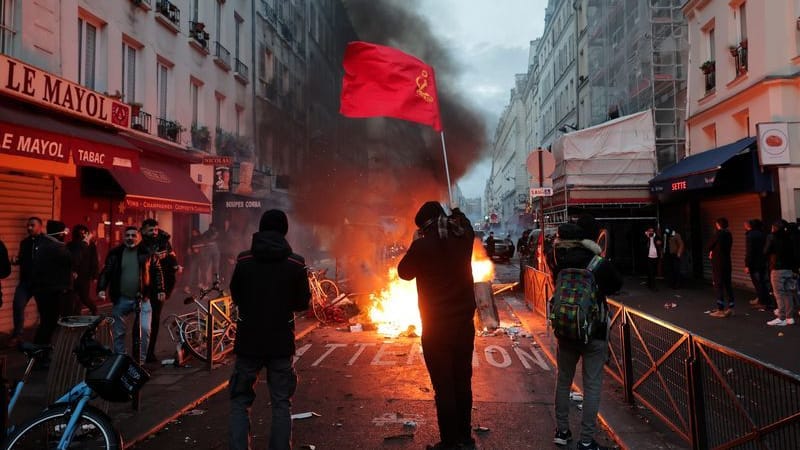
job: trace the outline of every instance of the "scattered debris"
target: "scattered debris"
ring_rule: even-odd
[[[292,420],[303,419],[305,419],[313,417],[321,417],[321,415],[315,412],[303,412],[305,413],[301,413],[293,414],[291,417]]]
[[[478,433],[486,433],[490,431],[491,430],[487,427],[479,426],[474,428],[474,431]]]
[[[664,304],[664,308],[667,309],[667,310],[676,308],[678,306],[676,303],[672,302],[668,302]]]
[[[316,446],[314,445],[303,445],[299,448],[302,450],[316,450]]]
[[[344,425],[340,422],[333,423],[334,427],[340,428]]]
[[[197,409],[193,409],[183,414],[186,416],[197,416],[205,414],[206,410]]]
[[[583,409],[583,403],[579,403],[576,405],[577,409],[582,411]]]
[[[584,399],[582,394],[578,392],[575,391],[570,393],[570,399],[577,402],[582,402],[583,400]]]
[[[352,332],[361,332],[363,331],[363,327],[362,324],[358,323],[353,325],[352,324],[349,328],[349,331]]]
[[[408,420],[403,423],[404,428],[405,427],[414,428],[418,425],[416,421],[412,420]]]
[[[399,440],[413,439],[415,435],[412,433],[404,433],[400,434],[392,435],[384,437],[384,441]]]
[[[729,368],[726,370],[726,374],[729,375],[733,374],[734,370],[731,368]]]

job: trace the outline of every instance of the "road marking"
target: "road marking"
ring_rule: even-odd
[[[421,364],[425,365],[423,352],[420,344],[416,343],[413,343],[409,352],[408,357],[406,363],[407,365],[411,365],[414,363],[414,359],[418,359]]]
[[[505,368],[510,366],[512,362],[510,356],[506,350],[496,345],[490,345],[485,348],[484,352],[487,362],[495,367],[501,368]],[[495,353],[500,353],[503,359],[500,363],[495,357]]]
[[[527,369],[532,369],[528,361],[529,360],[537,365],[541,368],[546,371],[550,371],[550,368],[540,352],[531,345],[531,354],[527,353],[519,347],[514,347],[514,352],[516,353],[524,367]]]
[[[378,351],[373,359],[370,364],[374,366],[375,365],[382,366],[395,365],[397,361],[382,361],[381,359],[384,355],[386,353],[386,349],[395,345],[393,344],[382,344]]]
[[[367,346],[373,346],[376,344],[372,343],[358,343],[353,345],[360,347],[349,361],[347,365],[352,366],[358,358],[363,352]]]
[[[293,363],[296,364],[302,355],[311,348],[312,344],[307,344],[303,346],[297,349],[296,349],[294,358]]]
[[[349,346],[347,345],[349,344],[337,344],[333,343],[335,344],[326,344],[326,347],[328,347],[328,350],[313,363],[312,362],[312,366],[317,366],[334,351],[338,348],[345,347]]]
[[[425,420],[423,416],[418,414],[389,413],[386,413],[381,416],[372,419],[372,423],[377,426],[384,426],[390,424],[403,424],[410,421],[416,422],[418,424],[424,424]]]

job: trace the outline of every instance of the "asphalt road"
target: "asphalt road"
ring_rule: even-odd
[[[294,421],[294,448],[338,449],[418,449],[438,440],[432,388],[423,362],[418,338],[386,338],[374,332],[354,333],[339,331],[333,326],[316,330],[298,343],[296,366],[300,381],[292,413],[315,412],[318,416]],[[528,449],[555,448],[551,441],[554,428],[553,397],[555,370],[525,331],[515,335],[476,336],[473,363],[473,426],[487,429],[474,432],[480,449]],[[227,447],[228,409],[227,390],[204,401],[192,411],[136,447],[140,449],[219,449]],[[270,415],[266,382],[260,379],[252,415],[254,448],[267,448]],[[499,281],[514,281],[518,269],[511,265],[498,265]],[[501,308],[503,326],[517,326],[518,322]],[[580,411],[575,403],[572,430],[577,431]]]

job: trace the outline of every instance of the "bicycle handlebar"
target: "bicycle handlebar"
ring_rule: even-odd
[[[75,354],[80,364],[88,369],[92,369],[97,367],[109,356],[114,353],[110,349],[95,339],[96,330],[100,323],[108,319],[107,315],[99,315],[87,328],[83,333],[78,344],[73,351]]]
[[[208,294],[212,292],[216,292],[224,296],[225,292],[221,285],[220,277],[218,273],[215,273],[211,288],[200,289],[199,295],[195,296],[190,296],[185,298],[183,302],[186,306],[187,305],[197,300],[205,298]]]

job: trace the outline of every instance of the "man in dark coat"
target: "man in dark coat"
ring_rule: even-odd
[[[294,312],[307,310],[311,296],[303,257],[294,253],[285,238],[288,228],[288,219],[283,211],[274,209],[265,212],[260,220],[259,231],[253,235],[251,249],[239,254],[230,285],[232,299],[238,308],[239,316],[234,351],[236,355],[235,367],[229,383],[230,401],[229,449],[242,450],[250,448],[250,409],[255,399],[255,387],[261,368],[266,368],[272,410],[269,448],[277,450],[291,449],[291,400],[297,385],[297,378],[293,365],[293,358],[295,351]]]
[[[584,398],[579,449],[596,450],[601,448],[594,439],[597,415],[600,403],[603,369],[607,358],[608,346],[607,328],[602,328],[586,345],[565,339],[558,339],[557,362],[558,370],[555,400],[555,410],[557,426],[553,442],[559,445],[566,445],[573,438],[569,426],[570,392],[578,361],[582,359]],[[555,283],[561,270],[568,268],[587,268],[595,256],[599,256],[603,249],[592,240],[597,237],[596,224],[593,218],[582,217],[581,222],[586,229],[574,224],[567,223],[559,226],[557,239],[551,252],[547,253],[548,263],[552,270],[552,278]],[[594,274],[598,289],[598,302],[605,305],[607,296],[621,289],[623,280],[621,276],[608,260],[603,259],[594,270]],[[607,306],[601,310],[607,311]]]
[[[25,309],[29,301],[33,296],[33,280],[32,276],[33,270],[34,260],[41,244],[45,238],[43,231],[43,223],[41,218],[37,217],[31,217],[27,220],[26,227],[28,236],[20,242],[17,256],[11,260],[11,265],[19,265],[19,280],[14,294],[13,305],[13,329],[12,336],[9,342],[9,347],[13,347],[17,345],[23,332],[25,319]]]
[[[796,293],[796,275],[798,268],[797,256],[794,252],[791,234],[788,228],[788,223],[781,219],[772,224],[771,233],[768,237],[764,253],[769,259],[770,278],[777,305],[776,317],[766,323],[771,326],[779,326],[794,325],[795,321],[794,297]]]
[[[770,282],[767,261],[767,259],[764,253],[767,237],[763,230],[763,224],[761,220],[757,219],[752,219],[744,222],[745,236],[745,271],[750,277],[757,296],[750,301],[750,305],[756,308],[768,310],[774,309],[776,305],[770,294]]]
[[[71,314],[79,315],[83,306],[88,307],[92,315],[97,315],[97,307],[90,295],[90,287],[92,280],[96,279],[98,274],[98,263],[96,249],[89,241],[89,231],[87,227],[83,225],[78,225],[73,228],[71,241],[67,244],[67,248],[71,254],[73,275],[74,280],[73,285],[74,290]]]
[[[10,260],[8,254],[7,248],[2,240],[0,240],[0,279],[5,279],[10,275],[11,271],[11,267]],[[0,285],[0,308],[2,305],[2,289]]]
[[[722,217],[715,220],[715,227],[716,231],[707,247],[708,254],[712,264],[712,279],[717,299],[717,310],[711,313],[710,316],[718,318],[726,318],[733,315],[734,301],[734,297],[732,285],[732,268],[731,253],[733,240],[731,233],[728,229],[729,222],[726,218]],[[725,296],[728,299],[726,303]]]
[[[471,435],[472,392],[471,388],[472,360],[475,329],[472,321],[476,308],[471,263],[474,233],[469,220],[458,208],[454,208],[452,216],[448,218],[439,203],[430,201],[422,205],[415,218],[415,223],[418,227],[414,240],[398,266],[398,277],[407,280],[416,279],[418,302],[422,323],[422,333],[421,342],[425,361],[435,393],[435,399],[441,442],[427,447],[433,449],[475,448]]]
[[[140,245],[159,261],[158,268],[163,276],[164,298],[160,298],[155,291],[148,293],[152,307],[152,317],[151,332],[147,352],[146,362],[157,362],[158,360],[154,352],[158,337],[161,322],[160,317],[164,304],[169,298],[175,286],[177,274],[180,268],[178,262],[177,256],[170,243],[170,234],[158,228],[158,222],[154,219],[147,219],[142,222],[141,233],[142,241]],[[156,270],[156,265],[151,265],[151,270]]]
[[[49,344],[56,328],[59,316],[69,313],[71,303],[72,275],[71,256],[63,241],[67,232],[64,223],[59,221],[48,220],[46,228],[48,234],[42,239],[34,261],[32,277],[33,294],[36,298],[37,309],[39,314],[39,325],[34,337],[34,343],[42,345]]]

